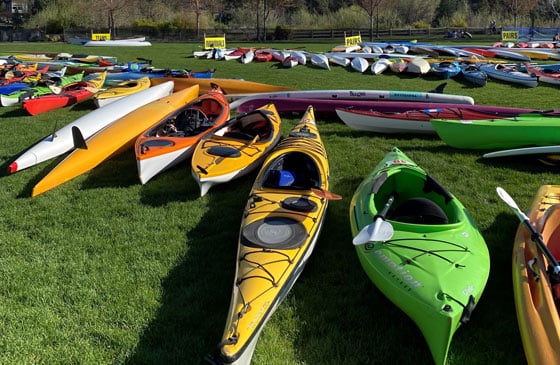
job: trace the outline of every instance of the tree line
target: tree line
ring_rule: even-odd
[[[64,29],[81,28],[110,31],[114,35],[120,27],[151,27],[155,29],[187,29],[199,32],[210,29],[227,32],[228,29],[254,29],[259,39],[272,29],[363,29],[368,28],[372,31],[383,29],[443,27],[487,27],[492,19],[499,26],[544,26],[555,27],[560,15],[560,0],[286,0],[280,1],[262,0],[124,0],[25,0],[29,12],[22,23],[24,27],[32,28],[38,26],[50,33],[62,33]]]

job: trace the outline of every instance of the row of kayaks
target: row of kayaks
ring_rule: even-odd
[[[228,182],[252,171],[259,170],[246,205],[239,234],[236,272],[229,310],[223,335],[216,352],[210,357],[217,362],[248,365],[263,327],[300,275],[316,244],[324,221],[328,202],[341,198],[330,191],[328,158],[316,124],[313,106],[308,106],[301,120],[286,137],[281,138],[281,118],[273,102],[230,118],[231,105],[217,84],[202,94],[200,85],[187,86],[165,81],[88,113],[47,137],[20,155],[8,168],[12,173],[71,151],[66,157],[34,186],[32,196],[39,195],[93,168],[114,154],[134,146],[141,180],[144,184],[157,173],[190,157],[192,174],[203,196],[212,185]],[[394,147],[357,189],[350,205],[350,222],[357,254],[366,273],[377,287],[419,326],[437,364],[444,364],[453,335],[461,324],[467,323],[483,292],[490,269],[489,253],[473,219],[459,200],[401,151]],[[519,316],[529,315],[540,298],[530,297],[535,289],[547,284],[548,277],[543,270],[540,280],[519,280],[519,287],[532,284],[517,300]],[[552,209],[539,220],[545,241],[557,241],[559,215]],[[539,344],[526,342],[528,358],[540,359]],[[533,330],[534,318],[519,325],[523,334]],[[546,191],[547,204],[553,207],[559,193]],[[526,266],[518,263],[519,275],[533,275]],[[542,330],[546,335],[558,328],[547,322]],[[524,247],[539,253],[525,234]],[[553,317],[558,313],[550,306],[546,314]],[[528,334],[523,342],[535,340]],[[556,348],[552,354],[557,361]]]
[[[560,126],[560,116],[557,111],[550,111],[505,109],[485,110],[467,106],[432,108],[422,108],[422,104],[405,112],[387,113],[364,110],[354,110],[350,108],[337,108],[337,114],[344,123],[353,129],[378,133],[401,134],[430,134],[439,136],[446,144],[454,148],[469,149],[509,149],[560,145],[560,135],[556,132]]]

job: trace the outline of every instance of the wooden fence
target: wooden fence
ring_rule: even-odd
[[[418,29],[414,28],[400,29],[385,29],[375,30],[370,34],[370,29],[334,29],[312,30],[283,28],[267,29],[266,39],[261,33],[259,41],[255,29],[224,30],[220,29],[205,29],[198,32],[191,30],[168,29],[164,30],[139,28],[119,28],[113,38],[124,38],[145,35],[149,41],[182,42],[193,42],[202,41],[205,34],[226,34],[227,41],[240,42],[291,41],[295,42],[312,41],[319,41],[344,42],[345,33],[348,36],[360,34],[364,41],[392,38],[401,38],[405,39],[424,38],[435,39],[444,37],[457,28],[430,28]],[[43,33],[43,40],[68,40],[73,37],[90,38],[92,33],[107,33],[106,29],[70,29],[61,34],[55,35]],[[0,41],[14,41],[39,40],[33,39],[34,30],[2,28],[0,32]],[[490,33],[487,28],[464,28],[463,30],[475,36]]]

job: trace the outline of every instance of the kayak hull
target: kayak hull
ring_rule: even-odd
[[[185,105],[160,120],[142,133],[135,142],[135,153],[140,181],[144,184],[157,174],[191,157],[196,146],[202,138],[222,126],[230,118],[230,111],[229,104],[220,88],[216,88]]]
[[[32,191],[32,196],[34,197],[89,171],[107,159],[133,146],[136,139],[144,130],[158,120],[171,113],[183,105],[195,99],[198,94],[198,86],[185,89],[181,92],[175,93],[145,105],[137,109],[112,123],[88,139],[85,148],[74,149],[67,157],[56,166],[41,180],[35,186]]]
[[[227,321],[217,356],[222,364],[250,364],[257,341],[265,325],[292,288],[312,254],[324,222],[328,200],[315,191],[328,191],[329,169],[326,152],[315,124],[313,110],[311,107],[290,133],[267,157],[254,183],[244,212],[239,235],[236,271]],[[292,171],[287,178],[287,171]]]
[[[266,156],[279,141],[281,120],[273,103],[269,104],[252,112],[235,117],[228,121],[221,128],[206,136],[198,143],[194,151],[191,162],[191,171],[200,188],[201,196],[205,196],[212,185],[225,183],[242,176],[258,168]]]
[[[464,206],[451,194],[397,148],[392,149],[357,188],[350,205],[350,221],[352,233],[356,238],[365,228],[369,228],[391,197],[394,201],[385,217],[385,222],[393,227],[394,233],[386,239],[355,243],[358,257],[365,272],[380,291],[415,322],[423,334],[436,364],[441,365],[445,364],[452,337],[460,325],[467,322],[485,287],[489,274],[490,264],[489,253],[483,238]]]
[[[141,106],[171,94],[173,89],[173,82],[168,82],[120,100],[104,108],[94,110],[66,125],[47,136],[36,144],[30,147],[14,160],[8,167],[8,172],[13,173],[40,163],[63,154],[71,150],[74,146],[72,131],[73,126],[79,128],[84,138],[88,138],[103,128]]]
[[[507,149],[534,146],[560,145],[560,135],[558,131],[560,124],[560,119],[557,115],[542,113],[520,114],[518,117],[481,120],[466,120],[432,119],[431,122],[440,138],[451,147],[469,149]]]
[[[560,363],[560,318],[553,294],[553,289],[547,274],[546,259],[537,246],[531,239],[530,233],[524,225],[520,224],[515,237],[512,259],[512,271],[514,295],[519,328],[527,360],[530,365],[551,365]],[[542,185],[536,193],[528,214],[530,220],[542,237],[544,242],[556,258],[560,258],[560,208],[560,185]],[[539,281],[531,269],[540,277]],[[530,263],[536,258],[535,264]]]

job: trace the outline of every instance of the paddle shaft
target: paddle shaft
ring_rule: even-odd
[[[531,234],[531,240],[536,243],[538,247],[545,256],[554,269],[554,274],[560,274],[560,265],[547,247],[545,243],[543,242],[541,234],[538,232],[536,230],[531,223],[527,215],[521,211],[515,202],[511,197],[505,190],[500,187],[499,186],[496,190],[498,194],[506,204],[515,211],[519,218],[522,222],[527,227]]]

